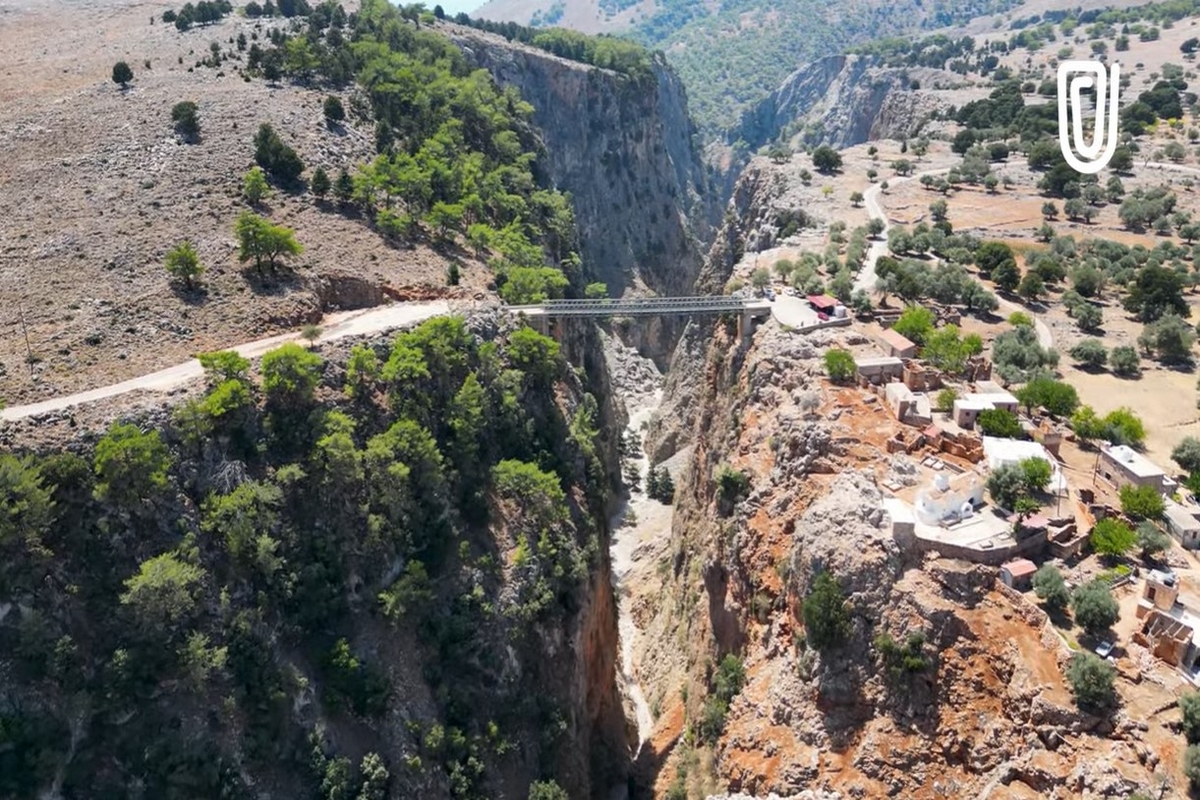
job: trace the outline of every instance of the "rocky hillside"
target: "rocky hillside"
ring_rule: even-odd
[[[690,327],[683,337],[647,447],[654,463],[682,453],[670,541],[657,567],[662,583],[644,591],[638,677],[656,712],[655,733],[638,758],[638,780],[658,792],[703,797],[1036,797],[1124,797],[1159,786],[1162,776],[1182,787],[1175,690],[1143,667],[1133,651],[1120,669],[1133,691],[1114,713],[1097,716],[1078,709],[1064,674],[1071,652],[1042,611],[1024,597],[996,588],[994,569],[912,552],[892,537],[881,482],[911,482],[915,465],[885,448],[898,425],[874,395],[828,382],[821,357],[827,348],[862,348],[867,339],[851,330],[799,335],[769,320],[743,348],[732,324]],[[738,183],[729,219],[718,235],[701,280],[719,286],[752,261],[758,236],[780,193],[771,168],[763,164]],[[807,623],[806,601],[822,594],[846,615],[829,629]]]
[[[897,69],[882,66],[879,60],[868,56],[839,55],[823,58],[802,66],[793,73],[767,98],[743,114],[740,125],[730,136],[730,141],[743,140],[752,150],[779,139],[809,146],[826,144],[840,149],[877,138],[901,139],[915,134],[931,112],[945,108],[949,103],[931,91],[954,84],[954,76],[940,70],[920,68]]]

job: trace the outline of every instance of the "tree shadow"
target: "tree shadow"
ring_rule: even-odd
[[[209,290],[207,286],[203,284],[194,284],[190,287],[178,282],[172,281],[172,290],[178,300],[184,304],[191,307],[197,307],[202,305],[208,301]]]
[[[252,262],[243,267],[242,271],[248,287],[257,295],[267,297],[281,297],[298,288],[302,288],[302,283],[297,272],[285,264],[276,265],[273,269],[269,264],[263,263],[261,274]]]

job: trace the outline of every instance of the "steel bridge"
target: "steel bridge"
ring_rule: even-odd
[[[534,305],[507,306],[506,310],[515,314],[523,314],[531,318],[648,316],[715,314],[730,312],[737,312],[749,317],[759,317],[769,315],[771,308],[769,301],[762,299],[749,299],[726,296],[696,296],[692,297],[654,297],[650,298],[550,300]]]

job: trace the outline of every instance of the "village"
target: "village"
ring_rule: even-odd
[[[936,554],[998,568],[997,582],[1029,603],[1053,610],[1034,590],[1035,575],[1046,566],[1063,575],[1066,592],[1092,582],[1106,585],[1119,608],[1116,621],[1101,632],[1083,630],[1062,614],[1050,613],[1057,633],[1071,650],[1090,650],[1114,665],[1120,674],[1138,683],[1149,672],[1164,686],[1200,685],[1200,505],[1178,478],[1130,445],[1080,440],[1065,420],[1029,407],[993,377],[992,363],[980,353],[968,358],[959,378],[951,378],[919,357],[921,348],[892,328],[903,309],[876,308],[870,315],[855,316],[829,295],[799,296],[791,291],[787,299],[809,306],[815,327],[852,325],[863,334],[852,338],[853,384],[864,407],[891,423],[882,444],[891,458],[881,479],[892,536],[907,552]],[[1007,507],[989,489],[990,476],[1022,465],[1034,459],[1046,464],[1041,488]],[[1090,540],[1099,522],[1105,532],[1114,526],[1130,534],[1150,524],[1168,537],[1154,553],[1129,545],[1121,555],[1099,553]],[[1161,499],[1162,511],[1155,519],[1137,518],[1122,507],[1122,488]],[[979,416],[996,410],[1013,416],[1018,426],[1009,436],[984,435]],[[956,325],[962,322],[957,310],[934,307],[940,325]]]

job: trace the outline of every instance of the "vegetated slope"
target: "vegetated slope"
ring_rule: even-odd
[[[1016,5],[1010,0],[983,0],[974,3],[862,2],[830,4],[803,0],[789,0],[783,3],[758,0],[731,0],[715,5],[695,0],[664,0],[626,33],[651,47],[663,50],[687,87],[692,113],[703,131],[711,135],[722,134],[736,123],[742,110],[771,93],[790,72],[807,60],[843,52],[848,46],[873,39],[951,25],[981,15],[1004,11]],[[476,12],[476,16],[529,24],[528,16],[508,11],[504,2],[493,2]]]
[[[585,291],[578,252],[597,263],[598,243],[617,238],[638,243],[613,260],[614,291],[638,279],[638,259],[645,256],[687,275],[698,261],[686,219],[659,225],[644,214],[636,231],[623,221],[610,230],[595,203],[588,207],[590,234],[580,243],[570,200],[552,186],[565,183],[583,199],[632,192],[633,176],[655,175],[653,194],[641,196],[656,207],[695,193],[666,161],[696,162],[687,140],[662,113],[685,119],[673,85],[633,84],[622,75],[580,67],[593,101],[603,107],[609,92],[640,114],[624,113],[623,121],[645,129],[611,134],[638,144],[617,152],[628,172],[578,171],[566,182],[547,161],[546,145],[562,163],[588,134],[544,135],[531,125],[530,114],[557,100],[555,74],[564,62],[552,57],[530,60],[525,70],[547,69],[546,96],[522,99],[513,90],[501,91],[427,20],[371,2],[351,16],[325,4],[313,17],[255,18],[236,15],[182,32],[160,19],[171,7],[73,6],[70,12],[111,32],[102,47],[84,33],[90,25],[59,31],[61,5],[51,2],[12,13],[1,33],[24,70],[4,77],[3,90],[11,99],[0,115],[0,149],[13,167],[4,174],[0,326],[0,394],[11,402],[62,393],[144,373],[208,350],[319,320],[322,311],[373,305],[392,296],[475,295],[491,287],[510,300]],[[239,260],[235,221],[247,209],[294,230],[303,252],[264,276]],[[260,159],[255,140],[261,123],[268,123],[305,166],[297,181],[279,174],[267,199],[251,205],[242,194],[242,177]],[[190,239],[207,271],[195,292],[170,281],[162,265],[168,249]],[[201,133],[187,141],[173,130],[172,108],[184,100],[197,103]],[[52,40],[79,53],[79,61],[38,60]],[[130,63],[135,77],[124,90],[108,78],[118,58]],[[346,118],[328,122],[323,111],[327,96],[339,98]],[[319,198],[312,183],[319,167],[335,185]],[[592,277],[602,265],[581,264]]]
[[[625,760],[624,727],[614,681],[615,623],[605,547],[608,495],[617,470],[612,442],[599,429],[612,424],[602,363],[584,387],[564,356],[579,359],[597,346],[585,329],[569,337],[564,348],[527,328],[499,327],[500,317],[434,319],[398,336],[324,354],[290,344],[264,356],[258,370],[232,353],[211,358],[205,392],[171,411],[126,420],[103,433],[78,431],[68,448],[38,451],[39,430],[28,428],[34,452],[0,453],[0,647],[0,793],[6,797],[362,797],[526,797],[532,780],[555,781],[572,796],[599,796],[620,780]]]

